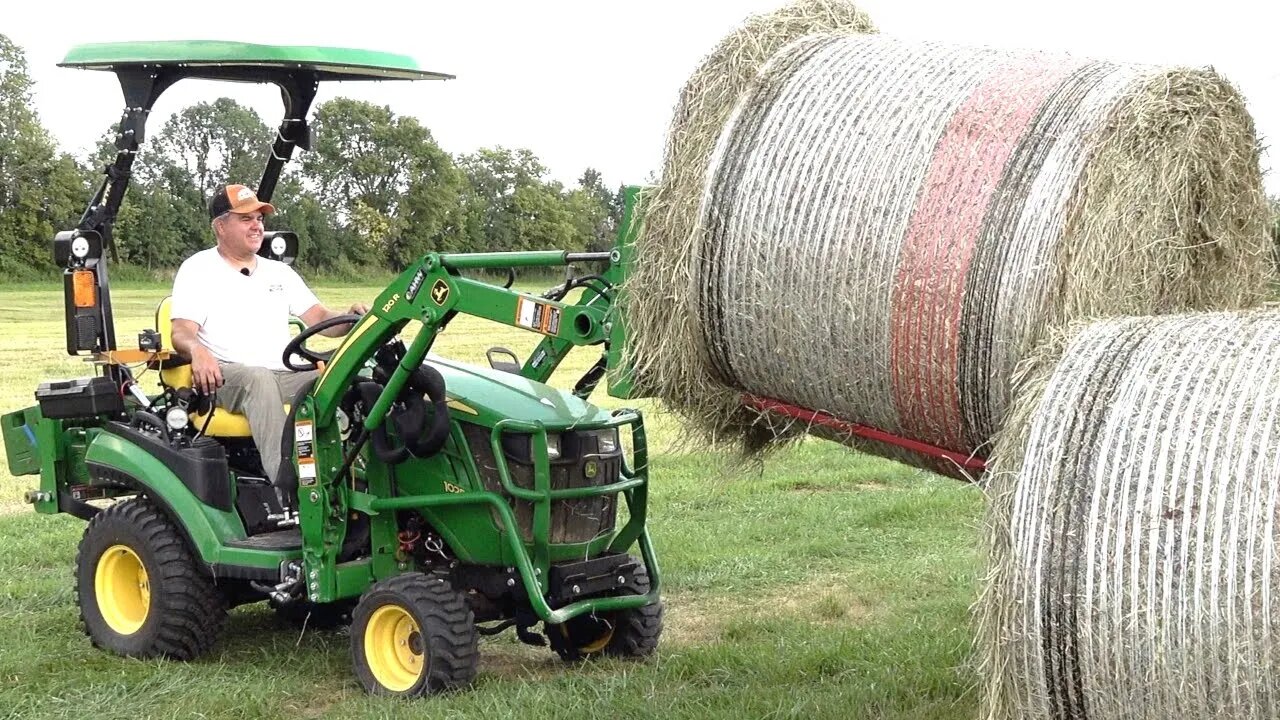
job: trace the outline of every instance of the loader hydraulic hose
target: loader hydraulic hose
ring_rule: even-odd
[[[371,436],[374,452],[386,464],[397,464],[407,459],[410,454],[418,458],[432,457],[443,447],[448,438],[450,428],[444,379],[437,369],[424,365],[414,372],[398,400],[402,408],[388,413],[389,417],[372,431]],[[385,387],[375,382],[361,382],[357,388],[363,404],[371,411]],[[402,448],[393,446],[387,425],[392,423],[403,444]],[[427,407],[423,394],[431,401],[432,411],[429,426],[427,418]]]

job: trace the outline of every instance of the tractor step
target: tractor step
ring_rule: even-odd
[[[296,550],[302,548],[302,538],[300,529],[296,527],[277,531],[255,535],[242,540],[230,540],[226,542],[226,546],[245,549],[272,550]]]

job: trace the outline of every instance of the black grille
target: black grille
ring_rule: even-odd
[[[594,434],[587,432],[562,434],[563,457],[551,465],[551,489],[559,489],[606,485],[618,481],[621,471],[621,454],[598,458],[598,442]],[[552,502],[549,542],[553,544],[582,543],[612,531],[616,521],[616,494]],[[527,542],[532,541],[533,507],[531,502],[512,498],[502,489],[499,471],[490,440],[492,430],[463,422],[464,432],[479,473],[486,489],[504,496],[512,506],[522,539]],[[515,453],[507,453],[507,464],[516,487],[534,489],[533,466],[527,455],[515,458]],[[595,477],[588,478],[585,471],[588,462],[595,462],[597,469]],[[491,509],[496,524],[501,522],[496,511]],[[509,439],[515,434],[507,433]]]

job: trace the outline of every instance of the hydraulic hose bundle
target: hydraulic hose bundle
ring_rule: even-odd
[[[382,462],[392,465],[398,464],[411,457],[425,458],[436,454],[444,445],[449,435],[449,419],[444,379],[440,372],[429,365],[424,364],[413,370],[384,421],[372,432],[370,440],[375,453]],[[378,363],[373,379],[357,383],[353,389],[366,414],[374,407],[390,376],[383,368],[394,368],[403,356],[403,346],[391,345],[379,349],[375,356]],[[392,439],[392,429],[401,442],[398,447]]]

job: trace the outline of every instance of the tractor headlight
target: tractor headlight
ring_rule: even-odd
[[[169,408],[165,416],[165,421],[169,428],[176,431],[186,428],[189,423],[189,418],[186,409],[180,406],[174,406]]]
[[[503,453],[512,461],[525,465],[532,465],[535,461],[536,451],[535,434],[529,433],[505,433],[502,439],[502,445]],[[556,461],[561,459],[565,448],[561,434],[546,433],[547,455],[550,461]],[[570,445],[569,450],[573,450],[574,446]]]
[[[617,428],[609,428],[598,433],[598,452],[601,454],[610,454],[615,453],[618,449],[618,432]]]

